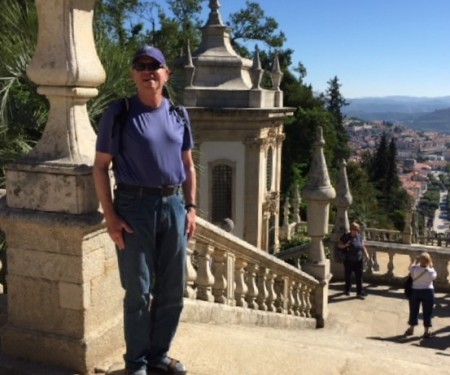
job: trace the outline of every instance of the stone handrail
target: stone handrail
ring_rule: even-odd
[[[211,302],[295,316],[315,318],[315,293],[319,283],[315,278],[300,270],[286,263],[200,218],[197,218],[197,230],[193,240],[189,243],[186,297]]]
[[[364,242],[372,259],[364,276],[365,282],[374,283],[382,285],[393,285],[402,286],[404,278],[407,276],[410,264],[414,261],[421,252],[425,251],[429,253],[433,261],[433,265],[437,272],[437,278],[434,283],[436,290],[444,292],[450,292],[450,287],[448,266],[450,261],[450,253],[447,248],[414,244],[410,245],[386,243],[371,241]]]
[[[438,234],[434,235],[430,233],[431,234],[421,235],[417,236],[416,242],[419,244],[430,246],[446,247],[446,248],[450,247],[450,236],[448,235]]]
[[[403,239],[403,232],[396,230],[381,229],[373,228],[364,228],[364,232],[365,238],[368,241],[393,242],[391,243],[401,243]]]

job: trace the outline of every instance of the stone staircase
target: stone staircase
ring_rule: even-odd
[[[415,336],[409,337],[402,336],[406,326],[408,307],[401,290],[385,286],[367,285],[369,296],[364,300],[343,296],[341,283],[332,283],[330,290],[329,316],[324,329],[314,329],[310,327],[283,329],[251,325],[221,324],[209,324],[184,321],[180,326],[173,348],[172,355],[183,360],[189,368],[189,375],[270,375],[274,374],[291,375],[297,374],[320,375],[373,375],[395,375],[426,374],[441,375],[450,374],[450,297],[446,294],[438,294],[434,321],[435,338],[427,339],[420,338],[423,328],[419,325]],[[0,375],[73,375],[72,373],[38,368],[29,364],[11,361],[0,357]],[[123,365],[119,348],[114,365],[107,364],[97,372],[111,375],[123,375]]]

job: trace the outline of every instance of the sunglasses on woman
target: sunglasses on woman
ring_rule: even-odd
[[[137,62],[133,64],[133,68],[137,71],[155,71],[160,69],[161,68],[164,66],[156,62],[150,63]]]

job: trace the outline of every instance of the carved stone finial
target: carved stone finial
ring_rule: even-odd
[[[276,53],[274,59],[272,70],[270,75],[271,77],[272,84],[272,88],[275,90],[279,90],[283,74],[281,70],[278,57],[278,53]]]
[[[195,67],[193,63],[191,51],[190,47],[190,43],[188,41],[187,48],[187,63],[184,67],[185,71],[186,83],[186,87],[191,87],[193,86],[193,82],[195,71]]]
[[[352,198],[349,187],[346,169],[347,164],[345,160],[342,160],[340,167],[339,177],[337,190],[336,194],[336,198],[333,200],[337,210],[335,225],[333,229],[332,240],[336,241],[340,238],[342,234],[348,232],[350,227],[349,223],[348,214],[348,209],[352,202]]]
[[[346,168],[347,164],[345,160],[342,160],[340,167],[338,184],[337,189],[336,197],[334,201],[335,205],[338,206],[347,207],[347,208],[351,205],[352,201],[352,197],[349,186]]]
[[[206,26],[224,26],[219,9],[220,9],[221,3],[217,0],[210,0],[209,8],[211,9],[208,20],[206,24]]]
[[[263,70],[261,67],[260,57],[259,54],[259,50],[257,46],[255,46],[255,51],[253,59],[253,63],[251,73],[252,85],[252,89],[260,89],[260,85],[262,78],[263,74]]]

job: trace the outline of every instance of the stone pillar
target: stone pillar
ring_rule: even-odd
[[[105,74],[95,49],[92,25],[95,0],[70,1],[58,0],[35,0],[39,21],[38,43],[27,74],[38,86],[38,92],[46,96],[50,104],[49,118],[41,139],[28,155],[8,166],[6,173],[6,199],[1,202],[0,219],[8,244],[8,322],[1,334],[1,351],[3,355],[65,368],[78,373],[86,373],[123,348],[122,307],[123,293],[119,282],[115,249],[106,232],[98,206],[92,176],[92,168],[95,152],[95,135],[88,118],[86,102],[97,94],[97,87],[105,80]]]
[[[324,143],[321,126],[319,127],[311,166],[306,185],[302,194],[307,204],[307,226],[308,234],[311,238],[310,255],[310,260],[301,268],[319,280],[320,284],[316,291],[315,299],[316,303],[316,309],[315,313],[319,328],[323,325],[328,313],[327,303],[328,299],[328,284],[331,277],[330,270],[330,262],[325,257],[323,242],[323,238],[328,232],[329,208],[331,200],[335,198],[336,194],[334,189],[331,185],[323,151]]]
[[[248,242],[257,247],[262,249],[262,235],[264,230],[263,225],[263,209],[264,195],[261,187],[262,179],[259,171],[264,167],[262,164],[262,149],[265,139],[257,137],[248,137],[245,141],[246,150],[245,151],[245,198],[244,234],[243,239]]]

